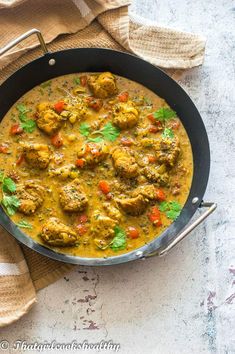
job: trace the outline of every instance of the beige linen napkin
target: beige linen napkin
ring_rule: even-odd
[[[0,48],[13,39],[32,28],[38,28],[42,33],[48,45],[50,51],[61,50],[65,48],[84,47],[107,47],[112,49],[129,51],[147,60],[156,65],[166,68],[188,68],[202,64],[204,55],[205,41],[202,37],[165,28],[154,26],[149,27],[133,21],[128,14],[128,0],[55,0],[51,1],[45,0],[0,0]],[[23,246],[19,246],[15,239],[0,227],[0,327],[13,322],[27,312],[36,300],[36,291],[50,284],[74,267],[44,257]],[[31,38],[19,45],[0,59],[0,82],[2,82],[16,70],[41,54],[36,38]]]

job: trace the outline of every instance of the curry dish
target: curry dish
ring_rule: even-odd
[[[137,83],[110,73],[99,73],[69,74],[43,83],[25,94],[9,111],[0,124],[0,169],[1,205],[15,223],[37,242],[58,252],[84,257],[106,257],[118,255],[138,248],[158,237],[179,215],[187,199],[191,185],[193,170],[193,162],[190,141],[180,120],[166,102],[151,91]]]

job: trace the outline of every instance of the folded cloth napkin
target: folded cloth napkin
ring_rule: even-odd
[[[48,45],[50,52],[66,48],[83,47],[107,47],[112,49],[129,51],[143,58],[156,65],[166,68],[186,69],[203,63],[205,40],[200,36],[154,26],[148,26],[135,22],[128,14],[129,1],[125,0],[55,0],[51,1],[43,0],[0,0],[0,48],[21,34],[32,28],[40,29]],[[12,323],[26,313],[36,301],[36,291],[50,284],[74,267],[47,258],[23,246],[19,246],[15,239],[0,227],[0,327]],[[0,82],[2,82],[10,75],[20,67],[41,55],[41,50],[38,46],[36,38],[30,38],[0,58],[0,73]]]

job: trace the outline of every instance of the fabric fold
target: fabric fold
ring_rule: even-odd
[[[129,16],[127,7],[123,7],[100,14],[98,17],[98,21],[113,38],[116,41],[127,50],[157,66],[164,68],[176,68],[185,69],[200,65],[203,63],[205,47],[205,38],[197,35],[156,26],[152,26],[142,25],[136,22]]]
[[[28,311],[36,301],[36,293],[23,252],[17,242],[4,230],[0,226],[0,328],[15,321],[23,315],[28,312]]]
[[[144,25],[138,22],[133,17],[129,17],[128,8],[130,1],[124,0],[109,1],[77,0],[70,1],[56,0],[49,2],[46,0],[29,0],[18,3],[14,9],[10,8],[6,8],[0,12],[0,47],[31,28],[39,28],[43,35],[46,43],[50,43],[62,34],[71,34],[76,33],[85,28],[97,17],[104,30],[111,35],[114,40],[124,48],[129,51],[154,64],[163,68],[180,68],[182,69],[191,68],[202,64],[205,50],[205,39],[201,36],[166,28],[155,26]],[[35,36],[20,44],[10,52],[5,54],[0,60],[0,69],[4,68],[9,62],[16,59],[28,50],[39,45]],[[15,22],[15,17],[21,18],[21,21]],[[7,34],[4,28],[8,28]],[[0,5],[3,4],[0,0]],[[34,15],[32,19],[32,12]]]
[[[129,0],[104,1],[82,0],[70,0],[66,1],[60,0],[55,0],[51,1],[45,0],[29,0],[18,3],[15,8],[4,8],[0,13],[0,47],[2,47],[22,34],[33,28],[37,28],[41,31],[46,43],[50,43],[58,37],[64,34],[72,34],[82,30],[90,24],[100,13],[122,6],[126,6],[130,4]],[[0,58],[0,69],[2,69],[12,61],[18,58],[29,50],[39,46],[36,36],[32,36],[19,44]],[[14,21],[17,17],[20,21]]]

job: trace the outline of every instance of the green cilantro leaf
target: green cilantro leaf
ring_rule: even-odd
[[[50,80],[45,82],[44,82],[39,86],[42,88],[46,88],[51,85],[52,81]]]
[[[25,122],[27,119],[27,114],[29,111],[29,109],[23,104],[18,104],[16,107],[19,113],[19,118],[21,122]]]
[[[22,114],[29,112],[29,111],[25,105],[23,104],[18,104],[16,107],[19,112],[20,113],[24,113]]]
[[[21,228],[32,229],[33,227],[31,224],[26,221],[22,219],[22,220],[19,221],[16,225]]]
[[[159,210],[163,212],[167,211],[169,207],[169,203],[165,201],[161,202],[161,203],[159,207]]]
[[[79,130],[80,134],[81,134],[86,137],[88,137],[90,133],[90,126],[86,123],[82,123],[79,128]]]
[[[80,79],[79,77],[75,78],[74,77],[73,81],[76,85],[80,85],[81,84]]]
[[[173,130],[169,128],[165,128],[162,134],[162,137],[165,138],[173,139],[174,138],[174,134]]]
[[[176,220],[176,218],[180,215],[182,208],[180,204],[176,201],[172,201],[168,202],[165,201],[161,203],[159,207],[160,211],[165,212],[166,215],[169,219]]]
[[[30,110],[23,104],[18,104],[16,107],[19,112],[19,120],[21,121],[21,125],[22,129],[28,133],[32,133],[35,129],[36,127],[36,123],[34,120],[30,119],[27,118],[27,114]]]
[[[181,211],[182,208],[180,204],[176,201],[171,201],[170,204],[172,210],[177,211]]]
[[[15,196],[4,196],[1,202],[4,207],[9,215],[11,216],[15,214],[16,211],[20,205],[20,200]]]
[[[27,117],[26,113],[19,113],[19,118],[21,122],[26,122],[27,121]]]
[[[30,119],[28,120],[27,120],[21,123],[21,127],[24,128],[22,129],[28,133],[32,133],[36,128],[36,122],[34,120]]]
[[[117,226],[116,225],[114,229],[115,235],[113,239],[110,244],[110,248],[115,251],[117,251],[122,250],[126,248],[126,234],[124,230]]]
[[[113,126],[112,123],[109,122],[99,131],[106,140],[113,142],[116,140],[120,133],[119,129],[118,128]]]
[[[102,138],[112,142],[116,140],[120,133],[119,129],[113,126],[111,122],[110,122],[106,124],[102,129],[92,132],[92,134],[98,134],[102,136]]]
[[[119,129],[113,126],[112,123],[108,122],[104,127],[99,130],[94,131],[90,133],[90,127],[88,124],[84,123],[81,124],[79,129],[80,133],[88,138],[88,141],[97,143],[103,141],[104,139],[112,142],[116,140],[120,133]],[[94,135],[99,135],[95,137],[93,137],[91,136]]]
[[[14,181],[9,177],[5,177],[2,182],[2,186],[3,192],[8,193],[12,193],[16,191],[16,185]]]
[[[176,117],[176,112],[169,108],[162,107],[164,108],[161,108],[153,113],[153,115],[156,120],[164,122],[172,118]]]
[[[170,219],[172,220],[176,220],[179,215],[180,215],[180,211],[179,211],[170,210],[166,212],[166,216]]]
[[[103,138],[101,137],[97,137],[93,138],[88,138],[88,141],[91,142],[98,143],[103,141]]]
[[[9,177],[4,177],[4,172],[2,171],[0,171],[0,181],[2,184],[3,198],[1,201],[1,203],[6,210],[7,214],[11,216],[15,213],[20,204],[20,203],[19,199],[16,196],[12,195],[4,195],[4,193],[14,193],[16,190],[16,185],[14,181]]]

